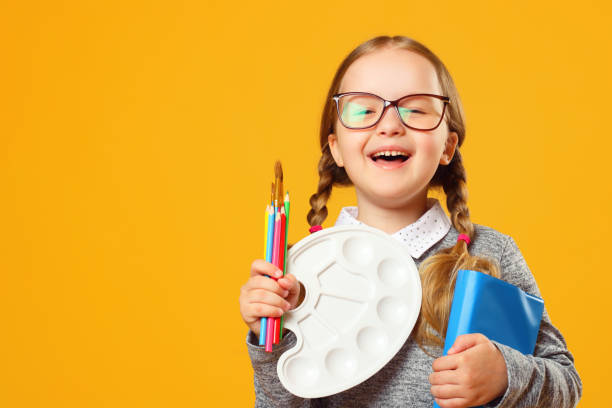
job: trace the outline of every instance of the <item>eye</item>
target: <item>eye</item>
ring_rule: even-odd
[[[421,110],[405,108],[400,107],[399,109],[401,114],[403,115],[405,114],[418,113],[423,114],[426,112],[419,111]]]
[[[352,102],[348,102],[345,107],[345,111],[344,109],[345,114],[350,115],[363,115],[370,114],[375,112],[366,106],[356,103]]]

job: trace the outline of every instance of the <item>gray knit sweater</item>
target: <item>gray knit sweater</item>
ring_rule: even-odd
[[[265,352],[263,347],[259,345],[255,336],[250,330],[247,334],[247,347],[254,371],[255,407],[416,407],[431,408],[435,402],[430,390],[429,377],[434,359],[422,351],[410,336],[396,355],[381,369],[366,381],[343,392],[323,398],[311,399],[300,398],[288,392],[278,379],[276,366],[279,356],[296,344],[296,336],[289,331],[271,353]],[[508,387],[504,395],[488,403],[485,407],[575,407],[582,393],[582,382],[574,366],[572,354],[568,351],[564,338],[557,328],[553,326],[545,308],[543,315],[534,354],[525,355],[507,346],[493,341],[503,355],[507,367]],[[497,261],[501,267],[502,279],[519,287],[528,293],[541,296],[536,282],[515,242],[512,238],[493,229],[475,224],[475,235],[470,246],[470,254],[486,256]],[[425,259],[441,249],[455,244],[458,236],[456,229],[452,226],[447,235],[415,261],[417,267]],[[430,349],[430,353],[438,357],[442,356],[442,350]]]

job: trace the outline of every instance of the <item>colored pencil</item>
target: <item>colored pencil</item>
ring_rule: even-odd
[[[273,230],[271,250],[271,258],[269,262],[276,266],[277,262],[275,256],[278,257],[277,248],[277,241],[279,238],[276,223],[276,219],[279,214],[278,209],[275,205],[277,201],[276,197],[277,189],[277,184],[278,180],[276,180],[274,184],[274,197],[273,208],[273,216],[272,220]],[[266,340],[266,351],[271,352],[275,337],[274,336],[274,323],[275,317],[267,317]],[[277,280],[277,278],[271,277],[273,279]]]
[[[267,352],[271,352],[273,351],[274,329],[274,318],[272,317],[268,317],[267,319],[266,332],[266,336],[265,351]]]
[[[289,216],[290,205],[289,196],[289,192],[287,191],[285,195],[284,202],[284,206],[286,219],[285,234],[284,256],[284,258],[283,271],[285,276],[286,267],[287,255],[287,238],[288,234]]]
[[[269,204],[267,205],[266,205],[264,221],[265,225],[264,236],[265,236],[264,247],[264,259],[266,258],[267,248],[268,225],[268,220],[269,208],[270,208]]]
[[[285,233],[284,254],[283,272],[283,276],[287,275],[286,274],[287,252],[287,247],[288,243],[287,239],[288,235],[289,217],[290,202],[289,199],[289,192],[287,191],[285,195],[284,203],[286,220],[285,225],[285,230],[284,228]],[[283,328],[284,316],[281,316],[280,325],[280,341],[283,337]]]
[[[286,221],[285,210],[283,206],[280,206],[280,229],[279,236],[280,234],[279,247],[279,251],[278,265],[279,269],[283,269],[283,274],[284,276],[284,271],[283,267],[284,263],[285,236],[285,229]],[[274,344],[278,344],[280,342],[281,324],[281,318],[275,318],[274,333]]]
[[[266,260],[267,262],[271,262],[272,258],[273,237],[274,233],[274,210],[272,206],[268,206],[267,223],[267,237]]]
[[[272,264],[278,267],[279,263],[279,252],[281,219],[280,212],[275,211],[274,234],[273,245]],[[265,349],[271,352],[275,337],[274,332],[275,322],[274,324],[275,318],[269,316],[267,326],[266,340]],[[277,279],[273,277],[271,278],[277,280]]]
[[[282,269],[284,252],[283,254],[284,236],[283,225],[284,211],[284,207],[279,207],[278,217],[279,229],[274,233],[278,233],[278,239],[275,246],[277,254],[275,265],[281,270]],[[274,317],[274,325],[273,344],[279,344],[280,338],[280,317]]]
[[[272,181],[271,186],[270,203],[266,209],[266,244],[265,259],[268,263],[272,261],[273,238],[274,232],[274,198],[276,186]],[[259,345],[264,346],[266,342],[266,338],[268,318],[263,316],[260,320],[260,330]],[[270,276],[266,275],[264,276],[268,277]]]
[[[266,256],[266,261],[270,263],[272,262],[273,243],[274,235],[274,222],[275,218],[274,197],[276,190],[275,182],[271,182],[271,186],[270,203],[267,208],[268,209],[267,218],[267,225]],[[266,317],[262,317],[260,320],[260,332],[259,345],[265,346],[267,337],[267,329],[270,319]],[[269,278],[269,274],[264,276]]]
[[[267,256],[268,238],[268,229],[269,219],[268,215],[270,206],[267,204],[265,214],[265,237],[264,256],[264,260]],[[262,317],[260,320],[260,328],[259,345],[265,345],[265,332],[264,328],[267,324],[266,317]]]
[[[265,258],[267,262],[271,262],[272,254],[273,239],[274,221],[274,213],[273,209],[271,205],[267,205],[266,210],[265,225],[266,223],[266,243]],[[263,316],[260,320],[260,328],[259,345],[265,345],[267,322],[267,318]],[[269,277],[268,275],[265,276]]]

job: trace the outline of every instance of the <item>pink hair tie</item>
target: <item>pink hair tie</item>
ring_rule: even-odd
[[[312,233],[322,230],[322,229],[321,225],[315,225],[309,228],[309,232]]]
[[[459,242],[461,240],[465,241],[468,246],[471,242],[469,236],[465,234],[459,234],[458,239],[457,237],[457,242]]]

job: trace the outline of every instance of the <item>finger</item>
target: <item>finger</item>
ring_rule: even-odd
[[[469,407],[467,398],[453,398],[449,399],[435,398],[436,403],[442,408],[464,408]]]
[[[253,289],[247,295],[246,303],[263,303],[274,306],[279,307],[283,309],[283,311],[289,310],[291,305],[282,297],[272,292],[262,289]]]
[[[287,274],[282,278],[279,279],[278,282],[284,289],[288,290],[292,293],[298,291],[299,289],[299,284],[295,276],[291,274]]]
[[[474,346],[482,342],[486,337],[479,333],[474,333],[472,334],[466,334],[458,336],[455,340],[452,347],[448,350],[447,354],[455,354],[461,352]]]
[[[441,385],[448,384],[459,385],[460,383],[457,374],[457,370],[443,370],[445,371],[434,372],[430,374],[429,379],[430,384],[435,385]]]
[[[456,356],[444,356],[437,359],[433,361],[432,367],[433,371],[437,372],[445,370],[453,370],[458,368],[458,362]]]
[[[302,289],[301,285],[293,275],[287,275],[286,277],[278,281],[281,286],[288,289],[288,295],[284,297],[291,305],[292,309],[297,307],[300,303],[300,299],[304,298],[303,294],[301,293]]]
[[[288,295],[289,291],[281,287],[278,283],[279,282],[261,275],[250,278],[247,282],[244,287],[248,291],[259,289],[263,289],[277,294],[280,296],[284,297]]]
[[[435,398],[447,399],[454,398],[462,398],[466,396],[462,394],[464,393],[464,388],[458,385],[450,384],[446,384],[442,385],[435,385],[431,386],[430,390],[432,394]]]
[[[250,303],[245,309],[246,314],[251,318],[247,320],[255,321],[255,319],[259,319],[262,317],[278,317],[283,316],[284,312],[281,308],[267,304],[263,303]]]
[[[262,259],[257,259],[251,263],[251,268],[250,275],[252,276],[263,275],[267,275],[276,278],[282,277],[283,275],[282,271],[277,267],[273,264]]]

